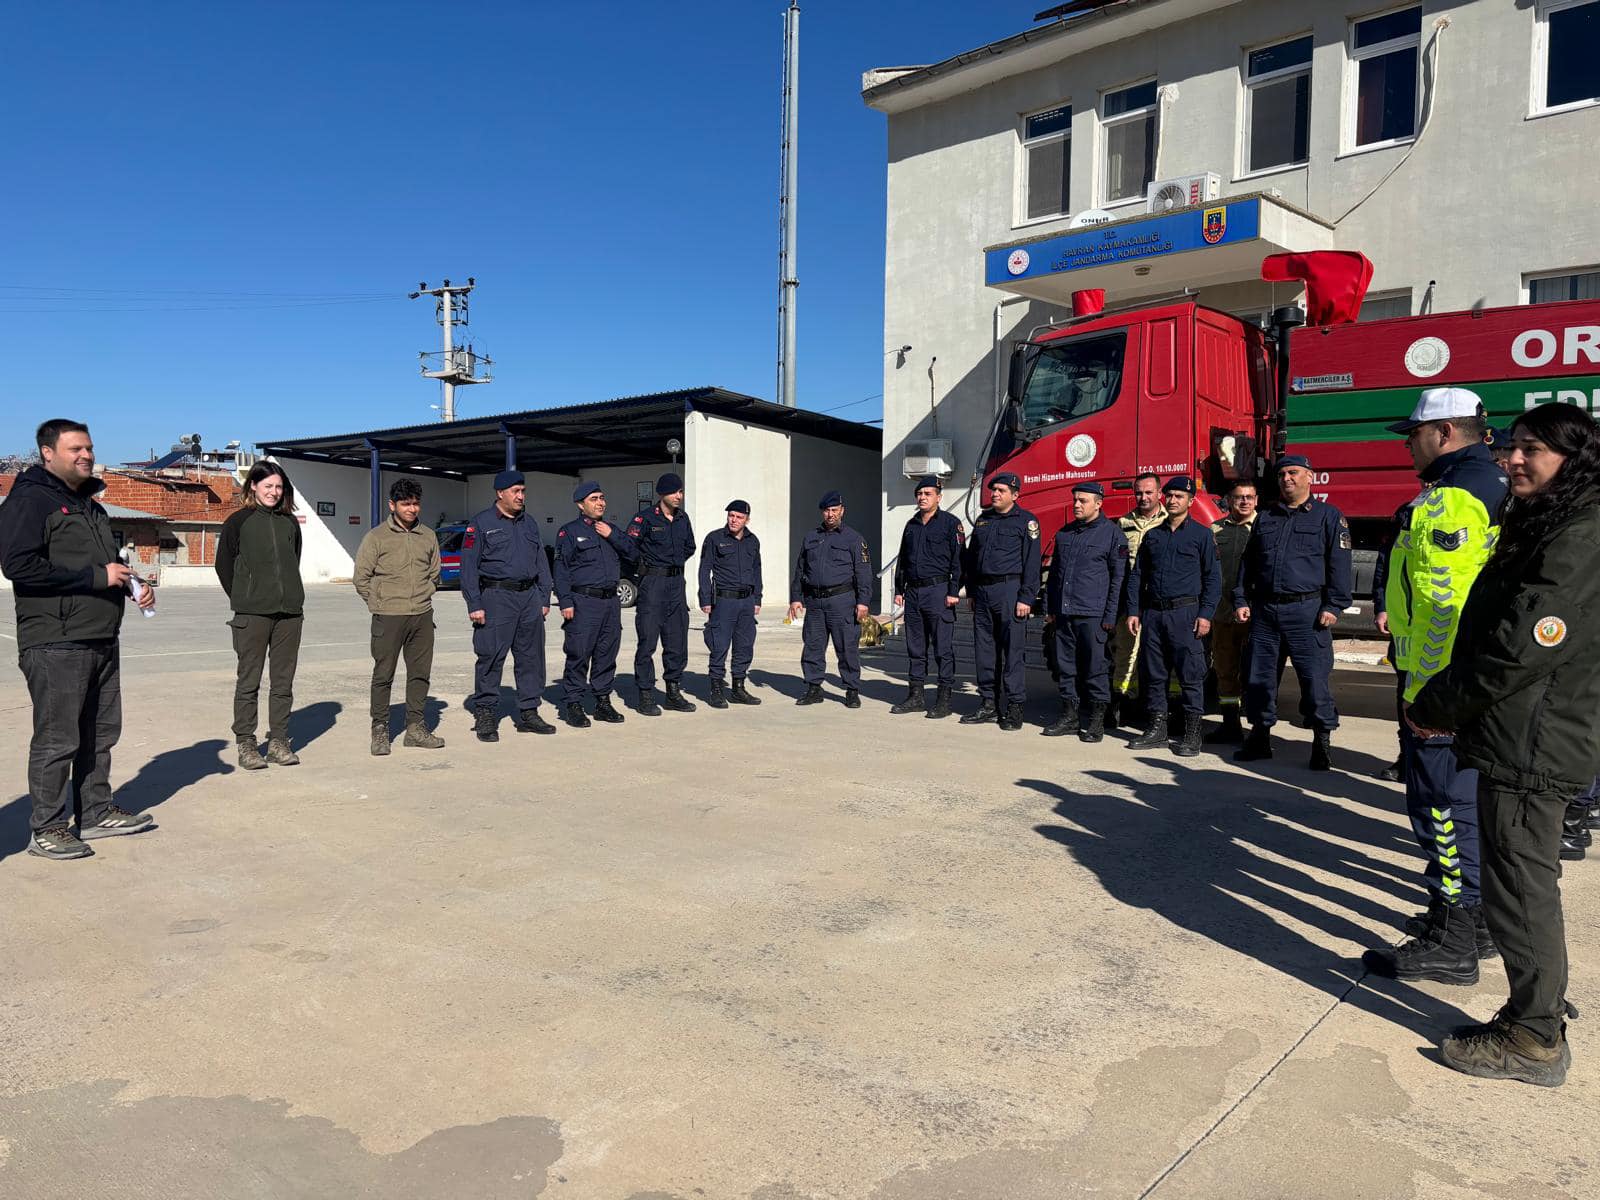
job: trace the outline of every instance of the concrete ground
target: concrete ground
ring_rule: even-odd
[[[17,671],[0,670],[0,702],[15,731],[0,750],[9,790],[0,813],[0,1197],[499,1198],[1006,1200],[1105,1197],[1594,1197],[1592,1117],[1600,1103],[1600,1045],[1587,1018],[1572,1027],[1575,1067],[1562,1090],[1476,1081],[1440,1066],[1433,1045],[1452,1022],[1488,1018],[1505,994],[1497,963],[1474,989],[1368,979],[1358,958],[1420,904],[1419,858],[1400,814],[1400,789],[1372,778],[1394,747],[1387,674],[1341,668],[1337,773],[1312,775],[1298,729],[1274,761],[1248,771],[1211,752],[1195,760],[1038,737],[1051,686],[1037,670],[1026,732],[891,717],[900,648],[869,656],[864,709],[794,708],[799,635],[770,607],[757,650],[762,708],[638,718],[621,726],[476,743],[462,705],[473,665],[460,595],[441,596],[435,686],[445,750],[367,755],[367,619],[347,589],[323,586],[311,594],[293,734],[304,765],[249,774],[234,769],[229,726],[233,666],[219,593],[171,592],[156,619],[125,626],[125,733],[113,769],[121,804],[154,811],[158,831],[99,843],[93,860],[57,864],[24,854],[27,697]],[[1595,1014],[1600,866],[1580,862],[1565,877],[1573,1002]],[[691,692],[703,693],[703,649],[693,633]]]

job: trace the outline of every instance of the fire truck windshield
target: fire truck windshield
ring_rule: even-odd
[[[1049,344],[1042,348],[1029,375],[1022,402],[1022,424],[1025,429],[1035,430],[1080,418],[1107,408],[1117,399],[1121,386],[1127,333],[1119,332],[1066,340]]]

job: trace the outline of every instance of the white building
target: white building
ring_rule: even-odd
[[[863,98],[888,121],[884,416],[885,546],[894,547],[910,506],[907,453],[935,435],[955,442],[947,503],[963,504],[998,407],[1008,343],[1067,311],[1073,290],[1104,287],[1109,307],[1194,286],[1208,305],[1252,317],[1298,296],[1292,285],[1260,283],[1259,262],[1267,253],[1332,248],[1362,250],[1376,266],[1364,317],[1600,295],[1600,0],[1463,0],[1377,7],[1348,0],[1077,0],[1050,22],[930,66],[876,69],[863,77]],[[1177,180],[1178,218],[1159,215],[1148,196],[1158,181]]]

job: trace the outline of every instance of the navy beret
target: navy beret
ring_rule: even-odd
[[[1083,493],[1095,495],[1103,498],[1105,493],[1103,487],[1099,482],[1093,481],[1086,481],[1073,485],[1071,490],[1075,493]]]
[[[684,490],[683,480],[678,474],[669,472],[660,476],[655,485],[655,490],[658,495],[669,495]]]
[[[819,501],[819,509],[826,509],[835,506],[841,506],[844,504],[842,495],[838,490],[825,492]]]
[[[1179,475],[1171,478],[1163,485],[1162,492],[1184,492],[1194,496],[1196,490],[1192,478],[1185,475]]]
[[[1009,472],[1001,472],[992,476],[988,482],[991,487],[997,484],[1003,484],[1008,486],[1014,491],[1020,491],[1020,480],[1016,474]]]
[[[518,485],[525,484],[525,478],[522,472],[513,468],[501,471],[494,478],[493,487],[496,492]]]
[[[725,511],[740,513],[748,516],[751,512],[750,505],[744,500],[736,499],[730,501],[727,505]]]
[[[573,494],[574,503],[580,502],[591,494],[604,492],[602,486],[597,482],[591,480],[579,483],[575,488]]]
[[[1303,455],[1292,454],[1282,456],[1277,460],[1276,469],[1281,470],[1285,468],[1297,467],[1311,470],[1311,465],[1308,458]]]
[[[919,491],[924,488],[931,488],[942,492],[942,484],[938,477],[930,474],[922,477],[918,480],[915,486],[915,490]]]

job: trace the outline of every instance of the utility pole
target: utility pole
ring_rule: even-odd
[[[780,189],[779,305],[778,402],[789,407],[795,407],[796,300],[798,287],[796,249],[799,50],[799,0],[790,0],[785,16],[782,110],[782,147]]]
[[[419,290],[408,295],[414,300],[425,294],[436,298],[436,318],[442,329],[442,346],[439,367],[430,370],[430,352],[419,352],[422,376],[441,380],[443,387],[442,420],[449,423],[455,420],[454,388],[459,386],[492,382],[492,360],[486,356],[478,356],[470,343],[462,348],[455,347],[453,339],[454,327],[469,325],[469,295],[475,286],[475,278],[469,277],[465,285],[453,285],[449,279],[444,280],[442,286],[430,288],[425,281],[419,284]],[[476,372],[480,365],[485,368],[481,376]]]

